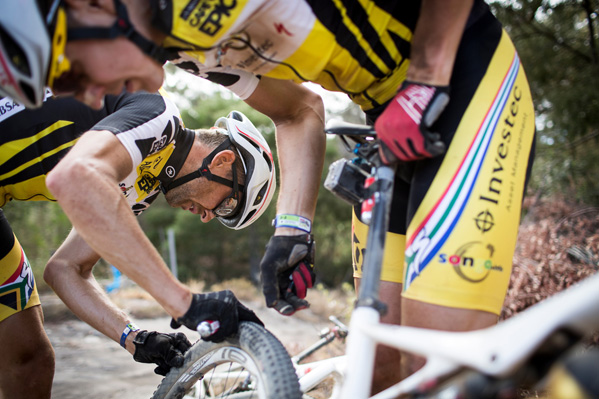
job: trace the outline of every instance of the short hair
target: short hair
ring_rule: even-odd
[[[195,140],[199,142],[204,146],[211,150],[216,148],[229,138],[229,135],[225,133],[220,129],[195,129]],[[243,162],[240,153],[231,142],[228,149],[234,152],[236,157],[235,156],[234,166],[236,167],[238,178],[238,184],[244,184],[246,176]],[[232,173],[226,177],[232,178]]]

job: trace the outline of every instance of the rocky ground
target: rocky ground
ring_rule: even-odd
[[[56,353],[56,371],[52,395],[52,399],[110,399],[114,398],[141,399],[149,399],[162,377],[153,373],[153,366],[135,362],[129,353],[122,349],[118,344],[99,333],[91,327],[75,318],[55,295],[45,294],[42,298],[46,320],[45,327]],[[254,310],[270,331],[281,340],[290,353],[294,354],[316,341],[320,330],[328,326],[326,318],[309,310],[296,317],[284,317],[265,307],[261,301],[250,301],[244,300],[245,304]],[[144,329],[171,332],[170,320],[156,304],[142,294],[133,298],[116,294],[114,300],[133,315],[137,325]],[[199,337],[195,332],[185,331],[190,341],[195,342]],[[159,317],[147,317],[155,314]]]
[[[506,318],[598,271],[599,267],[599,208],[573,205],[563,201],[542,202],[529,198],[525,203],[527,211],[521,228],[514,263],[514,270],[502,317]],[[149,398],[162,378],[154,374],[152,366],[134,362],[128,352],[74,317],[55,296],[46,293],[42,298],[46,319],[46,328],[56,352],[56,373],[52,399],[104,399],[119,398],[136,399]],[[284,344],[293,355],[317,339],[319,331],[328,324],[326,320],[328,315],[345,316],[345,322],[351,308],[352,294],[320,290],[311,294],[312,309],[291,317],[284,317],[264,307],[261,297],[254,289],[244,286],[232,288],[243,302],[255,311],[265,324]],[[152,300],[135,288],[123,290],[112,297],[114,301],[133,315],[138,325],[148,330],[170,331],[169,319]],[[337,355],[343,347],[331,348]],[[193,341],[198,338],[190,332],[188,336]],[[594,342],[599,342],[599,337],[595,335]],[[211,287],[215,290],[223,288]]]

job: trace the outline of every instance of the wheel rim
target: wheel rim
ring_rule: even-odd
[[[214,350],[196,361],[179,379],[183,386],[189,387],[188,392],[181,398],[188,399],[215,398],[244,399],[268,399],[265,389],[265,385],[256,363],[247,353],[235,347],[227,346]]]

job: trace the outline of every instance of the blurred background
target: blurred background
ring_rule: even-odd
[[[494,12],[503,23],[514,41],[531,85],[536,108],[538,134],[536,159],[525,202],[523,225],[509,300],[514,302],[506,309],[511,314],[597,270],[599,259],[598,217],[599,189],[599,50],[598,16],[599,0],[544,1],[538,0],[489,1]],[[271,223],[275,213],[274,201],[262,218],[247,229],[233,232],[217,222],[203,224],[196,215],[171,208],[161,199],[139,217],[139,222],[167,262],[172,258],[169,252],[169,233],[174,239],[178,278],[185,282],[201,281],[206,289],[227,280],[243,277],[255,283],[258,277],[258,267],[265,245],[273,231]],[[264,134],[271,146],[275,150],[274,125],[267,117],[255,111],[225,89],[168,66],[168,77],[164,87],[180,108],[185,125],[190,128],[210,127],[217,118],[236,110],[244,112]],[[321,187],[314,227],[317,245],[316,258],[318,280],[324,287],[335,288],[351,282],[351,208]],[[5,208],[6,215],[31,261],[40,290],[47,289],[42,278],[43,267],[51,254],[67,235],[70,225],[58,205],[45,202],[12,203]],[[328,120],[337,118],[352,122],[362,122],[362,112],[342,94],[329,93],[313,85],[309,85],[324,97]],[[340,143],[328,138],[323,182],[330,163],[346,155]],[[110,265],[102,264],[95,270],[98,279],[113,279]]]

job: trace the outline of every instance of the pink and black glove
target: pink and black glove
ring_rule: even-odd
[[[307,234],[292,236],[273,236],[267,245],[265,254],[260,264],[262,289],[268,307],[273,307],[280,313],[284,315],[291,315],[299,310],[309,307],[309,303],[305,299],[308,289],[314,285],[315,275],[313,271],[314,265],[315,244],[312,235]]]
[[[445,145],[440,139],[440,134],[432,132],[429,129],[438,118],[449,102],[449,86],[434,86],[408,81],[404,81],[398,93],[375,122],[375,129],[382,144],[380,152],[383,162],[387,164],[393,163],[398,159],[402,161],[411,161],[438,156],[445,152]]]

